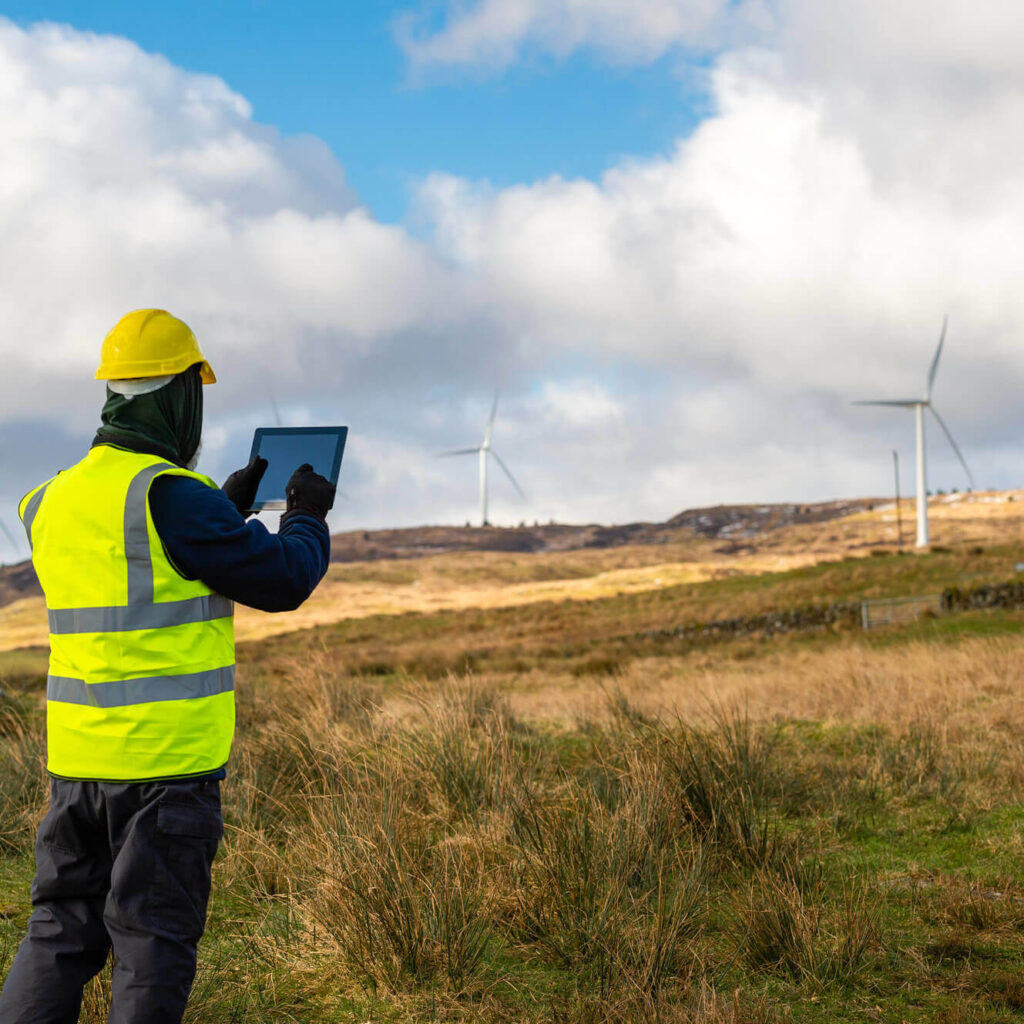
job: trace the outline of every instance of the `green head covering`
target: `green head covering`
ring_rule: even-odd
[[[154,392],[129,397],[115,392],[108,387],[106,400],[101,415],[102,424],[92,444],[111,444],[137,452],[159,456],[183,467],[187,466],[198,450],[202,431],[203,399],[200,367],[197,363]]]

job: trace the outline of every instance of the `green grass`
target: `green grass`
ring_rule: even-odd
[[[919,641],[931,643],[954,643],[967,637],[994,637],[1018,634],[1024,621],[1024,609],[1005,609],[995,608],[960,613],[932,618],[924,618],[913,624],[897,629],[883,629],[867,636],[864,641],[872,647],[879,648]]]

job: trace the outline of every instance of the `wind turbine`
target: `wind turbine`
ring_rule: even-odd
[[[918,399],[861,401],[852,403],[858,405],[914,408],[916,424],[917,526],[916,547],[926,547],[929,543],[929,536],[924,412],[927,408],[932,414],[944,433],[966,473],[970,486],[974,489],[974,481],[970,470],[950,431],[932,403],[932,391],[945,339],[948,320],[945,316],[937,348],[928,374],[924,398]]]
[[[483,442],[478,446],[439,453],[439,457],[446,457],[473,454],[478,454],[479,462],[479,479],[481,514],[481,526],[489,526],[488,517],[487,461],[489,455],[493,457],[521,496],[525,498],[524,493],[504,462],[491,445],[491,440],[498,402],[498,394],[496,391]]]
[[[0,516],[0,529],[6,537],[9,542],[11,547],[14,552],[16,557],[18,557],[20,553],[19,546],[4,519]]]

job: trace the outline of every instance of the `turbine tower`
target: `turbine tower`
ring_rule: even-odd
[[[487,464],[488,455],[493,457],[509,479],[521,497],[525,498],[525,494],[504,462],[491,445],[491,440],[498,402],[498,394],[496,391],[483,442],[478,446],[439,453],[439,457],[446,457],[473,454],[477,454],[479,461],[479,481],[481,520],[481,526],[489,526],[488,513]]]
[[[916,425],[917,529],[916,547],[926,547],[929,543],[925,433],[925,409],[930,411],[946,436],[952,448],[964,469],[972,490],[974,486],[973,476],[950,431],[932,403],[932,391],[945,339],[948,319],[948,315],[944,320],[937,348],[928,374],[924,397],[919,399],[858,401],[852,404],[871,406],[881,406],[914,409]]]

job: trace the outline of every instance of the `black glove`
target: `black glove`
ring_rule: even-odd
[[[306,462],[293,473],[286,486],[286,511],[282,519],[282,523],[292,514],[308,514],[325,521],[327,513],[333,506],[336,489],[326,478],[314,472],[313,467]]]
[[[269,463],[265,458],[254,456],[247,466],[232,473],[223,484],[221,488],[242,515],[247,517],[255,500],[259,485]]]

